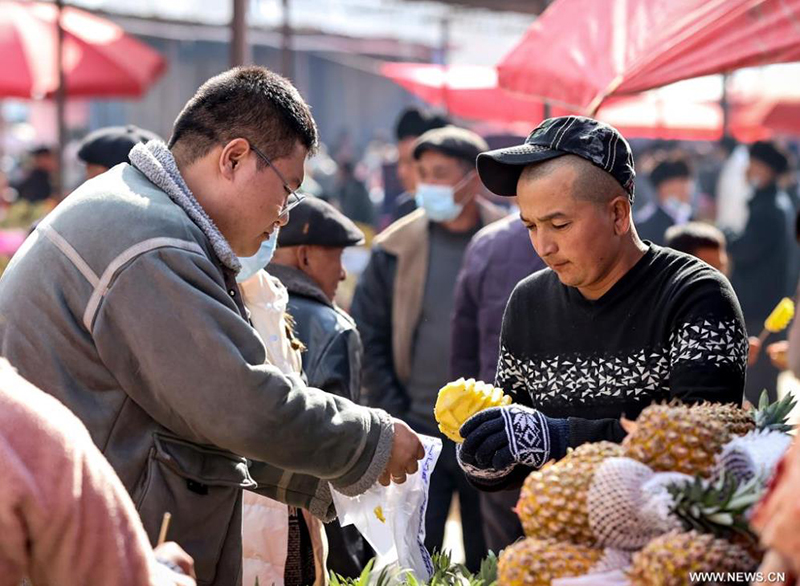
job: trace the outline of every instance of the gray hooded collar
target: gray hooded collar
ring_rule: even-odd
[[[270,263],[266,268],[267,272],[281,281],[290,293],[304,296],[313,299],[330,307],[334,307],[333,304],[314,280],[299,269],[290,266],[274,263]]]
[[[182,177],[172,153],[162,141],[152,140],[145,144],[141,143],[134,146],[129,155],[132,165],[145,175],[148,179],[167,194],[189,217],[203,232],[209,240],[215,253],[224,266],[237,273],[241,270],[241,263],[228,242],[194,196]]]

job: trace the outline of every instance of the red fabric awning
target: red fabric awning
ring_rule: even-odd
[[[482,66],[456,65],[445,68],[436,64],[386,62],[382,64],[380,70],[382,74],[433,106],[445,109],[454,116],[468,119],[507,123],[528,122],[532,125],[538,124],[543,118],[543,103],[539,100],[531,99],[524,96],[515,96],[498,88],[497,72],[495,68]]]
[[[800,60],[800,0],[557,0],[531,26],[521,40],[498,65],[500,86],[512,92],[542,99],[589,113],[594,112],[608,96],[635,93],[685,79],[757,65]]]
[[[446,69],[437,64],[403,63],[383,63],[380,69],[382,74],[391,79],[432,106],[446,109],[454,116],[470,120],[501,124],[515,133],[526,134],[542,121],[544,114],[543,102],[513,94],[497,86],[497,77],[495,68],[478,66],[451,66]],[[698,83],[691,81],[686,89],[663,95],[658,91],[610,99],[596,114],[597,118],[615,126],[627,137],[696,140],[716,140],[722,137],[723,116],[719,103],[698,94]],[[735,107],[731,122],[731,131],[736,138],[743,141],[755,140],[769,135],[769,129],[764,127],[763,120],[779,102],[772,99],[764,101],[751,100],[745,108]],[[557,116],[574,112],[559,108],[553,108],[550,115]],[[782,130],[793,127],[789,122]],[[800,131],[800,127],[794,126],[794,132]]]
[[[64,33],[63,58],[68,96],[133,97],[142,95],[165,70],[165,61],[155,50],[127,34],[117,24],[72,7],[67,7],[63,9],[62,22]],[[0,0],[0,53],[2,60],[0,71],[0,97],[34,98],[52,95],[58,87],[56,48],[56,6],[52,4],[6,0]]]

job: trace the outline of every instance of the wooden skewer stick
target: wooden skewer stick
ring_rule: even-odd
[[[163,517],[162,522],[160,529],[158,541],[157,545],[159,546],[165,543],[168,530],[171,519],[171,515],[169,512],[165,512]]]

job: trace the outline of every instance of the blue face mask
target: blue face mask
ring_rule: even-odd
[[[468,200],[460,203],[455,202],[455,194],[471,177],[471,172],[455,186],[439,185],[424,183],[418,184],[415,197],[417,205],[425,210],[429,218],[435,222],[446,222],[456,219],[461,213]]]
[[[259,249],[255,255],[248,257],[238,257],[242,267],[235,280],[240,283],[248,279],[267,266],[273,257],[277,244],[279,230],[277,227],[267,240],[263,241]]]

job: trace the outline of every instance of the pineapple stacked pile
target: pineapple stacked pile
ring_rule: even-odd
[[[507,548],[500,557],[499,582],[501,586],[547,586],[555,579],[624,569],[632,586],[668,586],[689,584],[689,571],[742,572],[756,569],[761,553],[745,519],[748,511],[759,499],[772,470],[791,440],[785,420],[795,403],[790,397],[771,405],[763,396],[758,410],[748,411],[728,405],[653,405],[644,410],[621,445],[604,442],[581,446],[561,460],[530,474],[523,487],[517,511],[528,538]]]

